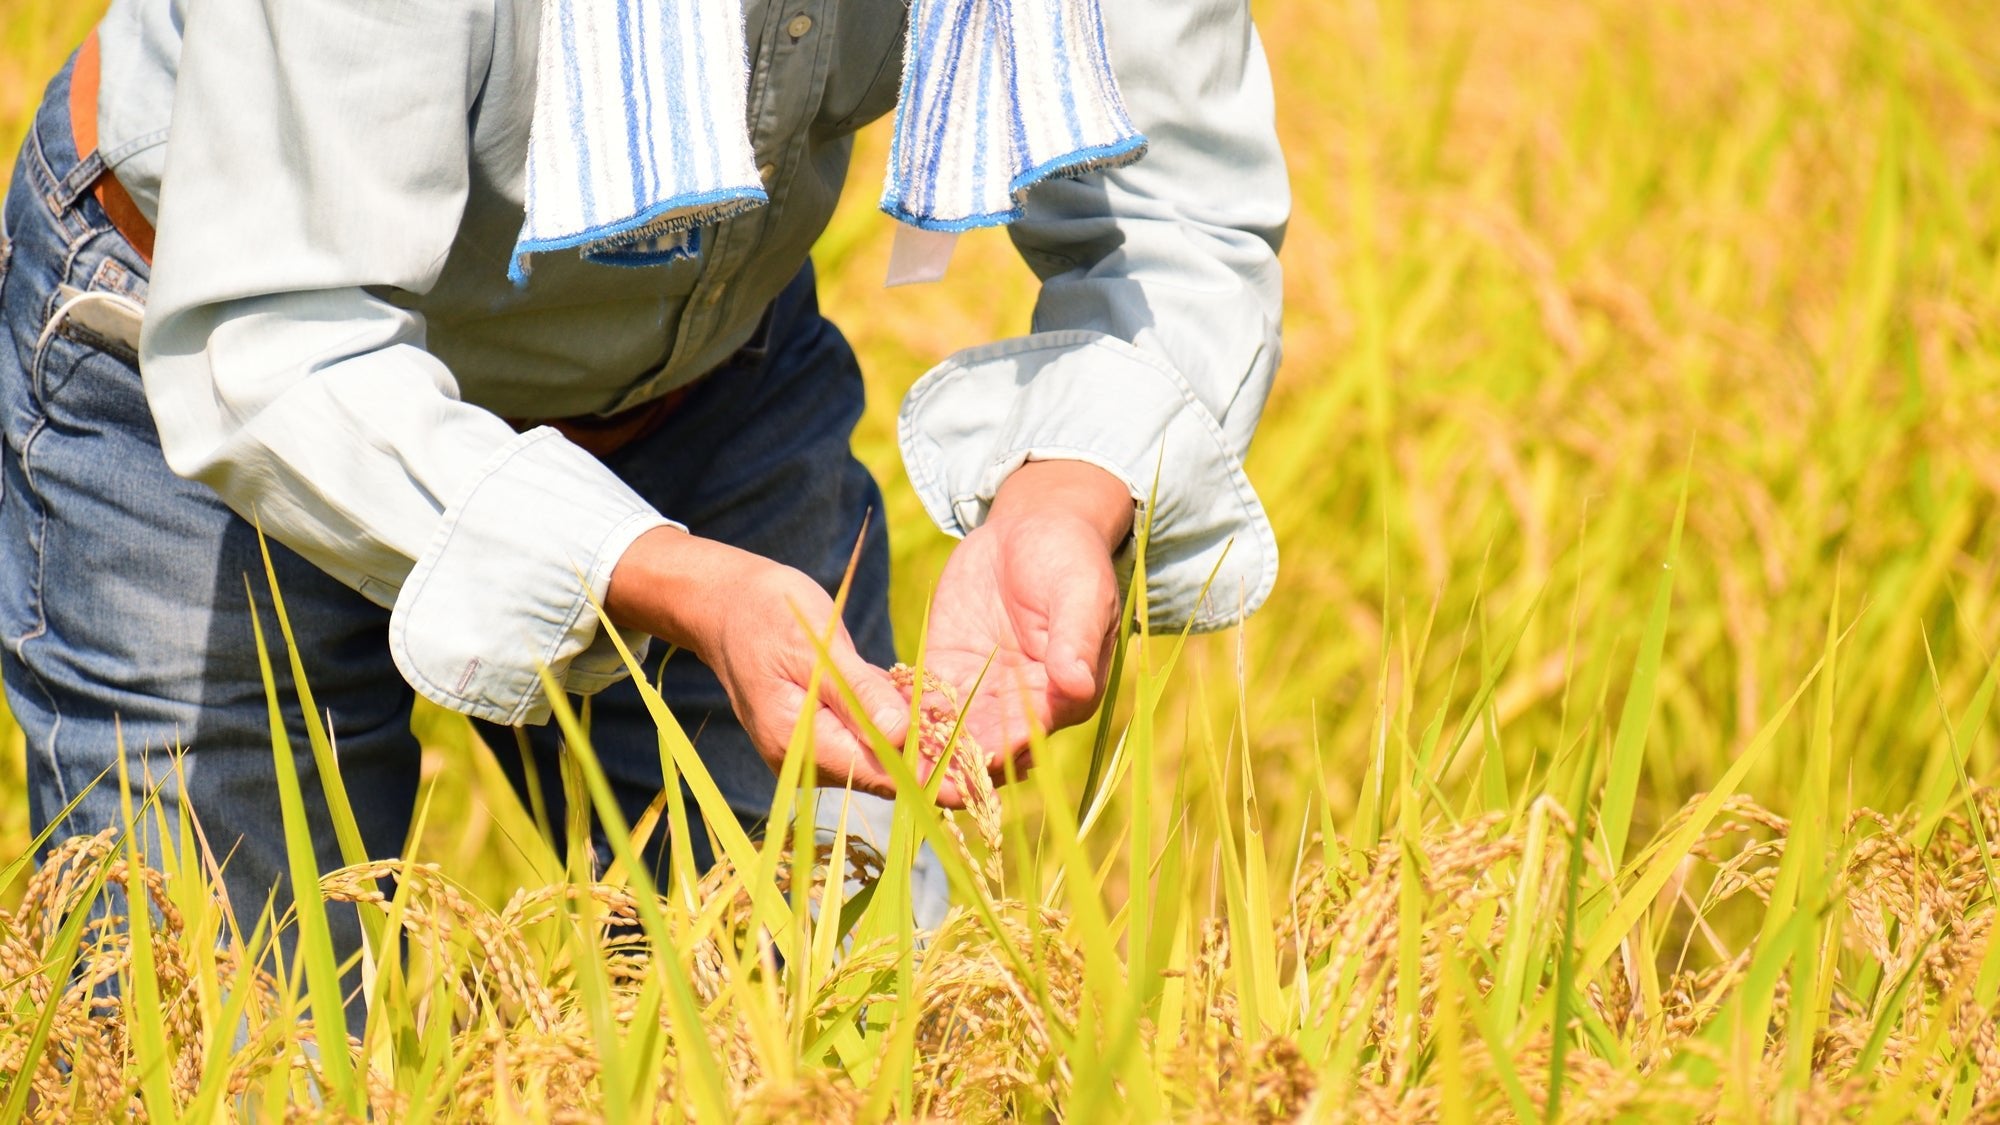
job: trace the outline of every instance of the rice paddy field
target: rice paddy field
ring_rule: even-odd
[[[1107,713],[1037,749],[1037,771],[951,815],[907,799],[887,840],[781,831],[757,840],[713,816],[725,862],[701,874],[681,849],[662,887],[625,859],[604,873],[563,867],[459,719],[427,711],[423,821],[403,854],[293,875],[325,890],[285,919],[218,911],[191,827],[135,799],[130,832],[71,842],[33,869],[16,734],[0,763],[1,862],[0,965],[0,1118],[606,1120],[2000,1121],[1999,775],[2000,521],[2000,23],[1982,0],[1272,0],[1256,5],[1277,81],[1296,204],[1286,248],[1286,362],[1249,462],[1284,551],[1277,592],[1245,629],[1191,640],[1135,627]],[[873,212],[881,133],[862,138],[849,199],[817,250],[824,303],[862,351],[874,399],[856,442],[887,488],[900,643],[918,661],[926,594],[950,546],[924,519],[893,449],[899,392],[948,351],[1025,328],[1035,289],[1001,234],[969,236],[943,285],[884,291],[889,223]],[[11,154],[43,81],[94,15],[72,0],[0,0],[0,143]],[[638,839],[719,809],[678,727],[662,714],[662,758],[697,794],[613,835]],[[956,906],[939,929],[914,931],[903,873],[919,840],[944,857]],[[367,959],[344,979],[326,943],[328,913],[359,909],[370,936]],[[121,927],[92,924],[89,903],[125,889],[152,902]],[[342,979],[367,988],[367,1026],[347,1038]],[[133,865],[138,834],[173,844],[164,872]],[[572,783],[601,787],[578,725]],[[796,755],[773,823],[805,798]],[[274,926],[295,930],[296,956],[268,956]],[[292,658],[266,605],[273,660]]]

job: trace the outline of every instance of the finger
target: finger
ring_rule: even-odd
[[[936,794],[935,802],[938,807],[949,809],[964,809],[966,800],[964,790],[954,778],[947,776]]]
[[[903,744],[910,718],[910,702],[885,671],[867,662],[851,646],[842,644],[833,650],[834,671],[852,694],[861,711],[889,743],[899,745]],[[862,725],[855,719],[854,710],[832,676],[822,677],[821,700],[859,736],[863,735]]]
[[[1119,639],[1120,629],[1123,624],[1122,614],[1114,612],[1101,641],[1097,659],[1097,666],[1102,674],[1108,674]],[[1119,608],[1122,610],[1122,602]]]
[[[823,786],[849,788],[887,798],[895,798],[896,788],[892,779],[876,757],[834,713],[823,707],[814,712],[812,723],[813,744],[817,773],[816,783]]]
[[[1000,757],[990,765],[988,771],[991,782],[996,788],[1023,779],[1034,766],[1032,746],[1022,748],[1011,756]]]
[[[876,753],[853,735],[840,718],[823,706],[816,715],[814,731],[821,785],[841,786],[851,771],[854,781],[850,788],[893,799],[900,793],[897,785]],[[938,806],[949,809],[963,809],[966,799],[963,787],[948,775],[939,781],[935,801]],[[909,762],[920,786],[928,784],[937,766],[936,762],[913,755]]]
[[[965,806],[965,794],[963,788],[951,773],[947,773],[939,782],[934,802],[940,807],[959,810]],[[921,785],[928,785],[938,770],[941,761],[919,754],[913,754],[909,760]]]

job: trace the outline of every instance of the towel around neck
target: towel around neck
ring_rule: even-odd
[[[532,254],[568,249],[609,264],[643,266],[699,254],[699,228],[768,202],[747,128],[747,52],[740,0],[544,0],[526,181],[525,221],[511,259],[509,278],[526,285]],[[1110,64],[1097,0],[912,0],[901,87],[881,207],[893,217],[921,229],[954,232],[1018,219],[1027,190],[1040,181],[1126,163],[1143,156],[1146,144],[1126,113]]]

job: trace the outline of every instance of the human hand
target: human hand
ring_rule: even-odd
[[[1011,474],[1000,488],[986,520],[953,550],[934,597],[925,669],[955,686],[965,703],[964,729],[991,756],[985,766],[1001,781],[1010,758],[1024,770],[1031,722],[1045,732],[1081,722],[1093,712],[1102,693],[1120,610],[1120,595],[1110,557],[1132,528],[1133,502],[1125,486],[1109,473],[1081,461],[1032,461]],[[965,699],[991,656],[992,662],[975,698]]]
[[[831,671],[824,673],[812,708],[804,707],[818,653],[815,638],[824,638],[835,614],[831,597],[805,573],[722,543],[662,527],[639,538],[616,565],[606,597],[606,611],[620,626],[641,629],[693,652],[716,673],[752,742],[774,770],[781,765],[802,711],[808,712],[819,785],[842,785],[883,796],[894,796],[894,784],[869,745],[860,720],[845,701]],[[845,627],[840,626],[828,646],[832,664],[878,731],[892,743],[900,743],[909,724],[909,704],[884,671],[861,659]]]

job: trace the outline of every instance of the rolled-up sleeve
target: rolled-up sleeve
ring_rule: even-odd
[[[1104,0],[1108,45],[1127,108],[1151,144],[1145,158],[1129,167],[1038,185],[1010,232],[1024,258],[1043,280],[1030,335],[958,353],[920,379],[904,401],[898,431],[908,473],[932,518],[947,532],[960,535],[979,525],[1005,476],[1028,459],[1076,459],[1099,465],[1125,483],[1137,501],[1152,500],[1147,596],[1154,625],[1220,629],[1262,604],[1277,576],[1277,543],[1241,463],[1278,364],[1281,278],[1276,256],[1290,204],[1266,62],[1244,0]]]
[[[438,280],[469,191],[469,120],[493,42],[490,0],[384,5],[363,0],[270,1],[189,8],[161,195],[154,273],[140,355],[144,380],[169,465],[213,487],[229,506],[329,573],[391,611],[391,649],[398,668],[420,693],[444,706],[497,723],[540,722],[549,711],[536,668],[546,664],[571,690],[592,691],[620,678],[619,662],[588,601],[603,596],[615,560],[644,531],[669,523],[598,462],[548,429],[519,434],[490,412],[462,402],[452,372],[426,351],[424,318],[383,298],[390,289],[422,294]]]

